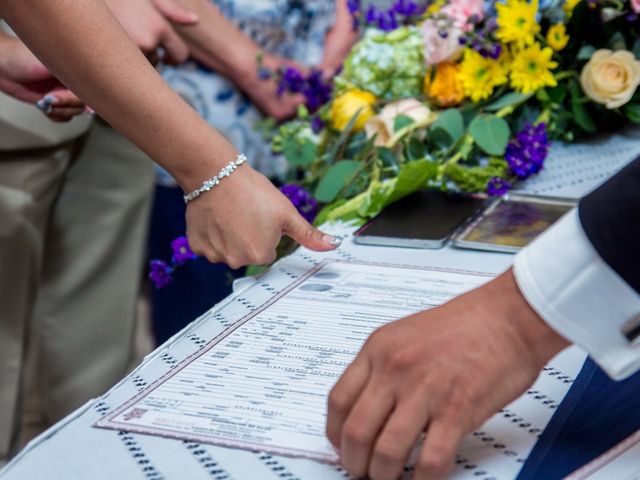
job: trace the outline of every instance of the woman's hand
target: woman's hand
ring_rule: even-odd
[[[192,250],[212,262],[224,262],[234,269],[248,264],[261,265],[272,263],[276,257],[276,248],[283,234],[288,235],[303,246],[316,251],[328,251],[336,248],[341,241],[335,237],[324,234],[312,226],[300,216],[293,205],[263,176],[246,164],[240,167],[229,177],[224,179],[218,186],[189,203],[187,210],[187,233]]]
[[[85,105],[70,91],[63,86],[29,50],[19,39],[3,35],[0,38],[0,90],[19,100],[37,105],[48,117],[54,121],[64,122],[86,111]]]
[[[301,94],[292,94],[288,92],[278,95],[278,80],[260,78],[257,66],[257,59],[253,59],[253,64],[249,65],[246,73],[240,72],[232,77],[240,88],[266,116],[273,118],[279,122],[287,120],[296,115],[298,106],[304,104],[306,98]],[[291,67],[296,69],[304,75],[308,74],[308,68],[301,65],[291,60],[266,53],[263,57],[262,66],[274,72],[278,71],[281,67]]]

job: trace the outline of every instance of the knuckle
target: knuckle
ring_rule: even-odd
[[[426,454],[426,456],[420,458],[416,465],[416,470],[422,474],[428,476],[433,476],[440,478],[447,475],[452,466],[452,460],[449,456],[449,452],[444,449],[434,445]]]
[[[380,463],[387,465],[400,463],[404,458],[405,454],[406,453],[402,451],[400,446],[395,442],[388,441],[384,441],[379,443],[376,447],[374,451],[374,455]]]
[[[353,422],[348,422],[344,429],[344,435],[345,439],[349,444],[357,446],[365,446],[369,443],[370,439],[365,425]]]
[[[349,404],[349,400],[347,396],[340,391],[334,388],[330,393],[328,399],[328,405],[330,410],[336,413],[341,414],[347,413],[346,412]]]

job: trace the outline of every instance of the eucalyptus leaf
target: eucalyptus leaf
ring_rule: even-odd
[[[531,98],[532,94],[524,94],[517,92],[510,92],[485,107],[485,110],[489,112],[496,112],[506,107],[518,105],[525,102],[530,98]]]
[[[459,141],[465,133],[464,120],[461,112],[457,109],[448,109],[441,113],[431,127],[431,134],[435,136],[438,140],[437,144],[443,140],[442,135],[434,132],[439,129],[447,133],[450,139],[450,144],[453,144]]]
[[[619,31],[615,31],[609,39],[609,47],[613,50],[627,50],[626,40],[623,33]]]
[[[426,147],[423,141],[416,137],[417,136],[412,136],[407,143],[406,152],[406,156],[409,160],[413,161],[415,160],[424,159],[426,155]]]
[[[317,187],[314,195],[317,200],[323,203],[328,203],[333,201],[338,195],[352,180],[362,165],[359,161],[348,160],[339,161],[332,165],[320,181]]]
[[[378,156],[382,162],[383,165],[387,167],[393,167],[397,168],[398,164],[396,156],[392,150],[386,147],[378,147],[377,152]]]
[[[415,123],[414,119],[408,116],[404,115],[399,115],[395,117],[393,127],[394,133],[396,133],[406,127],[414,123]]]
[[[469,126],[469,133],[478,146],[486,153],[490,155],[499,156],[503,156],[511,134],[510,128],[507,122],[502,118],[492,115],[482,115],[475,118]]]
[[[577,56],[577,60],[584,61],[588,61],[592,56],[596,49],[594,46],[590,45],[583,45],[578,52]]]
[[[294,137],[288,137],[283,140],[282,150],[285,157],[290,164],[295,167],[305,167],[311,165],[318,155],[318,149],[316,144],[312,141],[308,139],[301,139]]]

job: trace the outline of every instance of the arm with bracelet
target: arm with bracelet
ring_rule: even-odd
[[[238,155],[233,146],[205,122],[170,89],[134,44],[103,2],[99,0],[10,0],[0,3],[0,14],[50,71],[106,120],[127,136],[153,159],[171,173],[185,192],[191,192],[201,187],[206,180],[217,174]],[[187,232],[192,249],[212,261],[224,261],[234,268],[250,263],[263,264],[271,262],[275,257],[275,249],[282,235],[287,234],[303,245],[315,250],[329,250],[334,248],[340,241],[315,229],[302,218],[288,200],[263,176],[246,165],[242,165],[212,191],[189,203],[187,210]]]

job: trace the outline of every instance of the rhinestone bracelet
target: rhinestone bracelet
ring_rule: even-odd
[[[219,184],[222,179],[229,176],[240,166],[247,161],[247,157],[243,154],[238,154],[235,160],[230,162],[215,176],[203,182],[202,186],[195,190],[183,196],[184,200],[186,204],[193,200],[205,192],[209,191]]]

